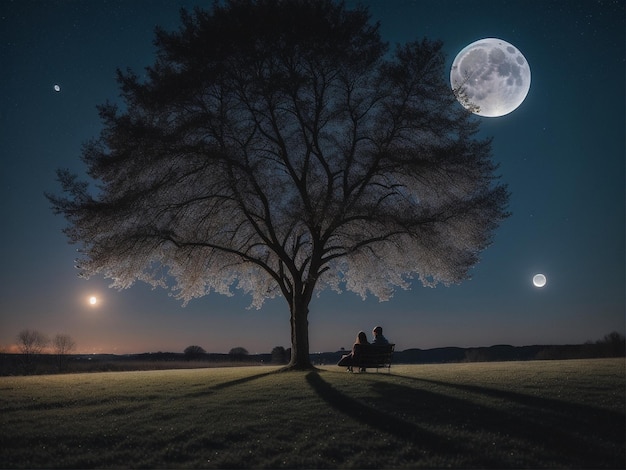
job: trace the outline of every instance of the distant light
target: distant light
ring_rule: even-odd
[[[55,84],[54,87],[53,86],[55,92],[59,92],[61,91],[61,87],[57,84]]]
[[[95,296],[91,296],[89,299],[90,306],[91,305],[96,305],[97,303],[97,298]]]
[[[545,286],[547,282],[547,277],[543,274],[536,274],[533,278],[533,283],[535,287],[541,288]]]

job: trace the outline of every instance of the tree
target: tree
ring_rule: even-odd
[[[599,340],[595,343],[599,345],[602,350],[604,356],[611,357],[623,357],[626,353],[626,339],[623,335],[616,331],[614,331],[604,336],[603,340]]]
[[[314,293],[326,288],[389,299],[397,287],[408,288],[415,276],[426,286],[462,282],[492,239],[494,230],[507,214],[508,192],[496,178],[489,139],[477,139],[478,122],[458,104],[445,79],[442,44],[427,39],[399,46],[391,53],[365,9],[350,10],[329,0],[234,0],[215,3],[210,11],[181,12],[182,26],[178,32],[156,31],[157,60],[142,79],[132,71],[117,71],[124,107],[109,103],[98,108],[105,127],[100,136],[85,145],[82,157],[92,178],[99,182],[97,193],[67,170],[57,171],[65,195],[47,194],[55,212],[66,216],[69,242],[82,244],[83,257],[78,263],[82,276],[101,274],[113,280],[112,287],[128,288],[137,280],[172,290],[183,302],[215,292],[231,295],[233,286],[252,296],[252,306],[260,307],[265,299],[281,295],[290,308],[292,354],[288,368],[310,368],[308,328],[309,306]]]
[[[49,343],[48,337],[44,334],[36,330],[28,329],[24,329],[17,335],[18,345],[19,349],[23,355],[23,365],[26,373],[31,373],[34,371],[36,364],[34,361],[34,356],[42,353]]]
[[[271,354],[271,362],[278,364],[286,364],[288,360],[287,352],[283,346],[277,346],[272,349]]]
[[[58,362],[60,371],[64,369],[65,361],[65,357],[69,354],[74,350],[76,346],[75,342],[71,336],[66,334],[56,334],[53,339],[52,343],[54,350],[58,357]]]
[[[232,359],[238,361],[243,361],[245,357],[249,354],[248,350],[243,347],[235,347],[230,350],[228,354],[231,358]]]
[[[66,355],[70,353],[74,350],[76,346],[75,342],[70,335],[64,334],[57,334],[54,338],[52,342],[54,349],[55,353],[59,355]]]
[[[192,345],[187,347],[184,351],[184,356],[188,359],[186,360],[196,359],[206,354],[206,351],[200,346],[196,345]]]
[[[234,356],[244,356],[249,354],[249,352],[243,347],[234,347],[236,348],[232,348],[229,352],[229,355]]]
[[[23,355],[28,357],[34,355],[41,354],[48,345],[49,341],[48,337],[44,334],[36,330],[24,329],[17,335],[18,343],[18,347]]]

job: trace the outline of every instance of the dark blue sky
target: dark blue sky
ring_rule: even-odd
[[[311,303],[310,328],[311,351],[332,350],[350,346],[358,330],[368,331],[379,323],[398,348],[579,343],[599,339],[611,331],[625,331],[625,52],[624,1],[493,1],[447,0],[417,1],[388,0],[368,2],[374,20],[380,21],[383,38],[393,43],[429,37],[443,40],[449,64],[464,46],[481,38],[498,37],[514,45],[528,58],[533,79],[528,97],[515,112],[500,118],[481,118],[481,135],[494,137],[494,157],[511,192],[511,216],[497,231],[494,245],[487,249],[472,273],[472,279],[459,286],[428,288],[415,284],[411,290],[398,292],[390,302],[362,301],[357,295],[325,292]],[[157,24],[173,30],[179,26],[179,6],[210,5],[199,1],[60,1],[0,0],[0,221],[0,348],[10,349],[20,329],[34,328],[48,334],[69,333],[81,352],[112,352],[179,351],[195,343],[212,352],[225,352],[238,345],[252,352],[268,352],[275,346],[290,346],[288,311],[283,299],[270,301],[260,310],[247,310],[250,300],[238,294],[231,298],[215,295],[192,301],[185,309],[165,292],[139,284],[123,292],[107,289],[109,281],[99,278],[81,280],[73,266],[77,247],[68,245],[61,231],[65,221],[53,215],[42,193],[57,190],[54,170],[63,166],[82,173],[81,144],[98,133],[101,128],[95,105],[118,98],[115,69],[129,67],[138,72],[154,61],[153,30]],[[532,275],[540,271],[549,278],[546,288],[533,288]],[[94,309],[86,299],[95,294],[101,301]]]

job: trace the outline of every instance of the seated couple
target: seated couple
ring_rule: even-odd
[[[370,344],[368,341],[367,336],[362,330],[358,334],[350,354],[343,355],[337,366],[347,366],[347,370],[351,372],[353,371],[353,365],[358,362],[359,348],[363,345]],[[388,340],[382,335],[382,327],[376,326],[373,330],[373,334],[374,338],[371,344],[378,345],[382,345],[389,344]],[[365,368],[361,367],[359,371],[364,372]]]

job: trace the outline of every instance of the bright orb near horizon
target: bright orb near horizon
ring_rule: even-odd
[[[532,282],[535,287],[541,288],[545,286],[547,282],[547,277],[543,274],[536,274],[533,278]]]
[[[531,78],[530,68],[526,59],[519,50],[509,43],[498,38],[486,38],[469,44],[459,52],[453,62],[450,73],[450,82],[453,90],[457,90],[465,96],[457,94],[457,98],[462,105],[476,114],[485,117],[498,117],[506,115],[519,107],[526,97],[530,88]],[[472,110],[471,105],[479,106],[479,110]]]
[[[55,84],[54,87],[53,86],[55,92],[60,92],[61,90],[60,86],[57,84]]]
[[[95,306],[97,304],[98,300],[95,296],[91,296],[89,299],[89,304],[93,306]]]

